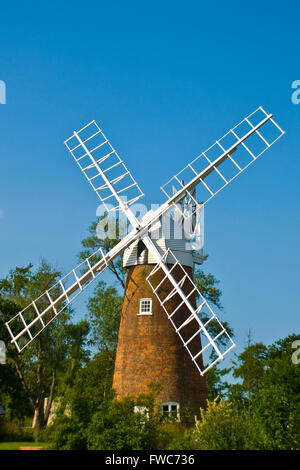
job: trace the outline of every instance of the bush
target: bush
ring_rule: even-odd
[[[265,431],[267,438],[267,448],[271,450],[300,450],[300,406],[299,401],[292,401],[289,391],[287,393],[286,386],[272,385],[267,388],[262,388],[257,394],[254,400],[254,411],[255,415],[260,422]]]
[[[157,448],[159,437],[159,421],[156,416],[151,413],[146,416],[139,412],[134,412],[135,401],[130,398],[126,398],[121,401],[114,400],[103,403],[93,417],[91,423],[88,427],[87,432],[88,449],[95,450],[149,450]]]
[[[44,430],[41,436],[44,441],[51,442],[52,449],[73,450],[133,450],[156,449],[161,438],[161,415],[155,414],[152,402],[152,397],[143,397],[144,401],[139,401],[129,398],[118,401],[110,397],[97,406],[94,412],[90,416],[89,423],[87,420],[83,420],[76,407],[67,415],[60,410],[50,426]],[[148,416],[139,412],[134,412],[135,405],[147,407],[148,412]]]
[[[191,439],[191,436],[189,431],[187,425],[179,422],[175,422],[173,423],[164,423],[161,428],[161,434],[160,438],[161,440],[160,445],[160,449],[165,450],[189,450],[194,449],[194,445]]]
[[[75,418],[63,415],[59,415],[52,421],[54,422],[50,425],[42,432],[40,437],[42,441],[51,443],[50,446],[51,449],[60,450],[87,450],[87,441],[82,423]]]
[[[19,441],[34,442],[35,436],[34,430],[30,427],[24,427],[24,422],[20,422],[16,420],[10,420],[6,417],[0,417],[0,441]]]
[[[259,423],[255,419],[245,412],[239,412],[233,408],[232,404],[221,400],[217,397],[213,402],[208,401],[207,410],[201,409],[201,419],[196,421],[195,427],[191,431],[191,437],[195,442],[200,450],[244,450],[248,449],[255,450],[266,449],[266,437]]]

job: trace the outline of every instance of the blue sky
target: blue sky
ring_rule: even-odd
[[[63,141],[78,129],[94,118],[100,124],[146,194],[145,204],[164,202],[160,186],[229,129],[261,105],[274,116],[287,134],[205,207],[205,251],[210,255],[203,268],[221,281],[223,316],[234,328],[239,351],[245,344],[247,333],[251,328],[254,340],[270,343],[286,335],[299,332],[299,182],[299,150],[300,106],[292,103],[292,82],[300,78],[298,46],[299,40],[299,3],[252,2],[250,8],[240,2],[141,2],[53,2],[46,4],[31,1],[1,5],[0,56],[0,80],[6,81],[7,103],[0,106],[0,150],[1,162],[0,185],[0,276],[6,276],[9,269],[32,262],[37,265],[42,256],[67,273],[77,264],[77,256],[89,225],[95,218],[98,200],[63,145]],[[76,315],[81,318],[85,312],[82,304]]]

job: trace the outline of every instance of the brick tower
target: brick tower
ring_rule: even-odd
[[[180,410],[188,409],[194,414],[199,415],[199,408],[206,406],[207,392],[205,377],[201,376],[189,356],[181,341],[146,279],[154,267],[155,262],[146,249],[142,250],[138,242],[124,252],[123,264],[127,270],[124,299],[120,326],[113,384],[118,398],[122,398],[128,395],[135,396],[141,393],[149,393],[149,384],[156,384],[160,386],[160,392],[157,401],[163,413],[176,413],[180,416]],[[169,248],[175,253],[177,258],[188,273],[192,278],[194,264],[201,264],[206,257],[201,251],[196,253],[190,249],[183,229],[171,218],[161,224],[160,234],[154,242],[162,254]],[[192,298],[191,303],[195,304],[196,299]],[[176,278],[176,268],[172,275]]]

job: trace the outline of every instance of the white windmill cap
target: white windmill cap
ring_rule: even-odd
[[[156,224],[149,229],[149,233],[153,242],[162,256],[168,249],[172,251],[180,263],[184,266],[193,267],[194,264],[202,264],[207,256],[203,254],[203,250],[200,246],[198,251],[195,251],[195,245],[188,233],[184,229],[182,221],[177,221],[168,215],[161,218]],[[128,248],[124,250],[123,261],[123,267],[128,267],[136,265],[149,264],[157,264],[151,253],[146,250],[141,241],[137,241]],[[167,263],[173,264],[175,260],[171,257],[167,257]]]

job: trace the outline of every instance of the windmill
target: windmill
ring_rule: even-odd
[[[128,308],[128,292],[141,281],[147,288],[141,313],[146,313],[152,300],[156,307],[158,323],[152,332],[152,337],[159,331],[159,337],[154,339],[154,345],[165,337],[172,338],[171,343],[165,342],[166,349],[156,350],[153,357],[160,360],[161,368],[156,373],[161,374],[164,368],[175,362],[177,367],[170,367],[171,375],[177,373],[180,377],[174,378],[173,385],[181,380],[180,374],[185,374],[184,387],[192,388],[197,376],[201,378],[199,383],[205,396],[204,374],[227,354],[235,345],[230,336],[196,285],[193,280],[193,264],[204,260],[198,252],[199,246],[199,233],[195,216],[202,211],[205,204],[239,175],[285,133],[274,120],[263,108],[259,107],[198,156],[161,188],[168,199],[156,209],[148,211],[142,218],[137,218],[132,209],[143,193],[138,184],[98,124],[94,120],[72,134],[64,143],[108,213],[119,211],[125,215],[132,229],[107,253],[100,248],[5,324],[19,353],[29,344],[88,286],[97,278],[115,258],[124,253],[124,265],[129,268],[124,303]],[[138,367],[133,362],[130,373],[126,368],[126,359],[138,339],[127,335],[125,308],[122,316],[114,380],[114,384],[121,394],[130,391],[130,381],[139,389],[141,377],[136,375]],[[174,224],[183,225],[186,220],[197,243],[190,243],[187,249],[172,250],[172,244],[163,244],[152,235],[163,226],[163,222],[172,211]],[[142,278],[134,274],[141,266],[145,267]],[[146,343],[144,364],[147,364],[147,351],[152,354]],[[171,350],[176,350],[170,363],[167,358]],[[131,265],[128,260],[133,253],[135,261]],[[173,411],[172,400],[166,400]],[[152,361],[148,368],[155,370]],[[131,378],[125,382],[128,374]]]

